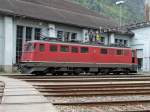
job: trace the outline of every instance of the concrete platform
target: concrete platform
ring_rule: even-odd
[[[5,87],[3,96],[2,101],[2,103],[0,105],[0,112],[57,112],[53,105],[43,96],[42,96],[40,92],[39,92],[35,89],[31,85],[26,82],[25,82],[18,80],[4,77],[0,76],[0,81],[6,82],[5,83]]]

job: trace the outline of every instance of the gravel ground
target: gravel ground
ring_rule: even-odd
[[[58,110],[58,112],[114,112],[129,111],[137,111],[141,112],[140,111],[145,109],[146,110],[150,108],[150,104],[129,104],[127,105],[108,105],[110,106],[106,105],[102,105],[102,106],[97,105],[91,106],[93,105],[85,106],[56,106],[56,107]]]
[[[114,105],[116,104],[108,105],[95,105],[79,106],[56,106],[56,107],[58,110],[58,112],[113,112],[130,111],[138,111],[140,112],[140,110],[145,110],[143,109],[147,110],[150,109],[150,103],[139,103],[137,104],[126,104]],[[122,96],[97,96],[81,97],[48,97],[48,98],[52,103],[61,102],[82,102],[99,101],[120,101],[121,99],[121,101],[138,100],[147,100],[149,99],[150,101],[150,95],[132,95],[134,96],[129,95],[126,95]]]
[[[100,101],[123,101],[138,100],[150,100],[150,95],[132,95],[134,96],[129,95],[126,95],[122,96],[97,96],[83,97],[48,97],[48,100],[52,103],[63,102],[67,103],[65,102],[85,102]]]
[[[0,104],[2,100],[2,99],[1,95],[0,98]]]

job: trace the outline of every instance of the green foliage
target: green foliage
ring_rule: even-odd
[[[116,20],[118,21],[120,17],[120,6],[118,6],[114,3],[119,0],[71,0],[82,5],[83,6],[84,6],[90,9],[103,14],[107,16],[111,17]],[[122,10],[121,9],[122,15],[122,19],[124,24],[136,22],[140,22],[144,20],[144,1],[142,0],[126,0],[125,4],[122,4],[121,8]]]

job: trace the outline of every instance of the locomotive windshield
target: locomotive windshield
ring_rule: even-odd
[[[26,43],[28,44],[25,44],[25,49],[24,50],[25,52],[29,52],[34,51],[35,47],[36,47],[35,44],[30,43]]]

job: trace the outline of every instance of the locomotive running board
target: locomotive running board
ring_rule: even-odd
[[[113,68],[111,67],[115,68],[118,67],[125,68],[138,66],[134,64],[118,63],[112,63],[114,64],[106,63],[70,63],[66,62],[68,63],[61,62],[63,63],[53,62],[21,62],[23,63],[19,63],[23,66],[32,67],[97,67],[95,68],[100,67],[111,68],[109,67]]]

